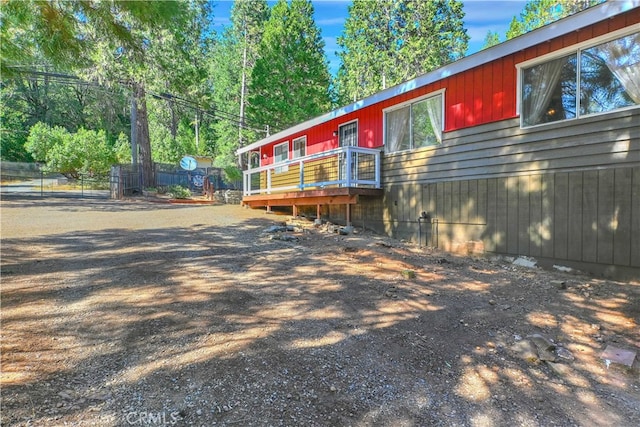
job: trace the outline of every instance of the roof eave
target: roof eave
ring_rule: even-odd
[[[363,99],[325,114],[306,121],[255,142],[237,150],[235,154],[240,155],[328,121],[386,100],[399,95],[503,57],[580,29],[606,19],[611,18],[640,6],[640,0],[625,0],[623,1],[608,1],[520,36],[497,45],[483,50],[408,81],[381,91]]]

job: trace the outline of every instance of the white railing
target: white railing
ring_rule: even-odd
[[[381,188],[381,154],[380,150],[355,147],[342,147],[339,148],[261,167],[249,169],[243,172],[243,192],[245,196],[274,193],[288,191],[303,191],[313,189],[319,189],[341,187],[350,187]]]

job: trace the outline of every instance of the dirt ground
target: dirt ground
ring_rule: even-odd
[[[485,426],[640,426],[640,369],[613,362],[608,367],[601,356],[605,350],[616,352],[615,358],[640,349],[640,283],[611,281],[580,275],[517,266],[503,258],[458,257],[358,230],[353,235],[341,235],[326,225],[316,228],[304,220],[285,233],[268,229],[290,218],[229,205],[171,205],[139,200],[122,201],[22,198],[5,197],[1,202],[2,426],[11,426]]]

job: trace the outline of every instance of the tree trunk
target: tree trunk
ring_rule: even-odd
[[[137,82],[133,84],[136,101],[137,110],[136,115],[137,141],[139,149],[140,162],[142,170],[141,176],[142,180],[141,184],[143,189],[154,185],[153,170],[153,166],[150,142],[145,88],[143,83]]]

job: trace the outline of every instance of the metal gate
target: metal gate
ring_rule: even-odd
[[[109,176],[91,176],[82,174],[77,178],[69,178],[58,172],[46,171],[37,163],[2,162],[0,166],[0,193],[3,197],[8,196],[28,196],[74,198],[109,198]]]

